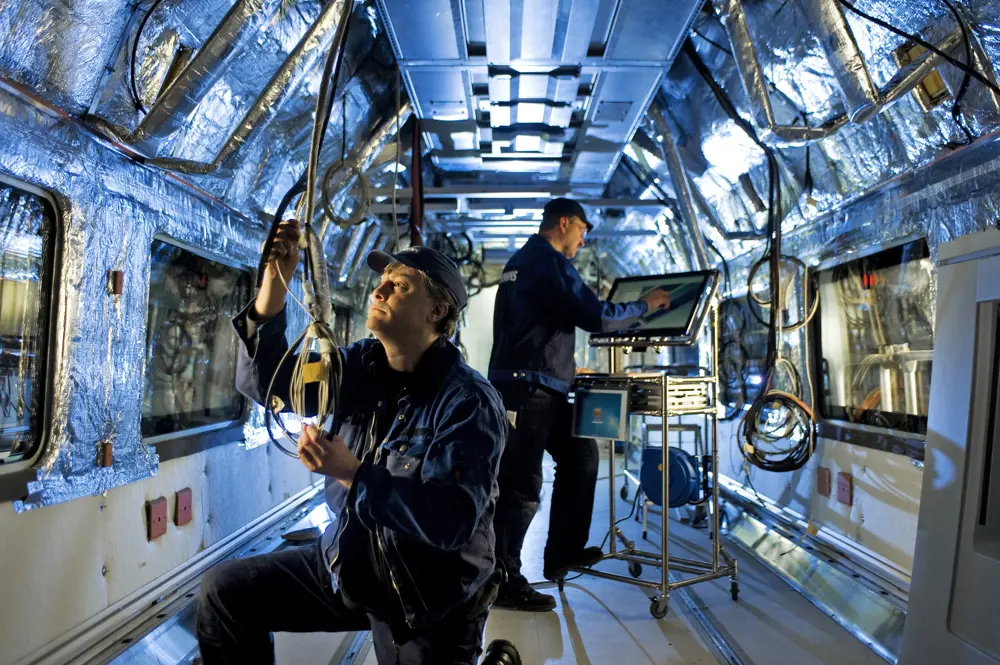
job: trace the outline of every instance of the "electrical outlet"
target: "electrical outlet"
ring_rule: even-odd
[[[192,519],[193,491],[189,488],[183,488],[176,493],[175,523],[178,527],[189,523]]]
[[[832,474],[830,468],[824,467],[819,467],[817,470],[817,492],[821,495],[828,498],[831,496]]]
[[[167,530],[168,512],[168,503],[166,498],[161,496],[146,503],[147,519],[147,537],[150,542],[166,534]]]
[[[851,507],[853,503],[853,480],[851,474],[846,472],[839,472],[837,478],[837,498],[840,503]]]

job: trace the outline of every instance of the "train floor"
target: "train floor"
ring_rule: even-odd
[[[726,539],[728,552],[739,560],[740,594],[738,602],[731,599],[729,580],[725,578],[677,590],[671,595],[669,613],[660,621],[650,615],[649,592],[635,586],[588,576],[568,580],[561,594],[553,584],[539,584],[539,588],[557,596],[555,612],[527,613],[496,609],[490,613],[484,642],[503,637],[517,645],[524,665],[560,664],[565,665],[715,665],[885,665],[882,659],[796,591]],[[275,638],[278,665],[377,665],[368,634],[278,633]],[[112,665],[191,665],[200,661],[194,634],[194,606],[190,604],[166,623],[113,660]],[[552,460],[546,457],[543,504],[528,533],[523,550],[524,574],[532,580],[542,580],[542,558],[548,523],[548,503],[553,473]],[[709,560],[711,544],[708,531],[670,519],[670,554],[695,560]],[[591,542],[599,545],[610,526],[606,458],[597,488]],[[625,536],[647,551],[659,551],[660,515],[650,514],[647,541],[642,540],[642,524],[630,518],[620,524]],[[623,481],[619,462],[614,485],[617,518],[629,514],[635,492],[631,485],[628,500],[618,498]],[[626,562],[605,560],[597,569],[627,576]],[[659,569],[645,566],[641,577],[656,582]]]
[[[728,579],[705,582],[673,593],[667,618],[658,621],[650,615],[647,592],[634,586],[587,576],[568,581],[562,594],[551,584],[539,585],[540,590],[557,595],[557,608],[554,612],[537,613],[491,610],[485,640],[504,638],[517,645],[525,665],[601,665],[617,663],[664,665],[726,664],[741,665],[885,665],[882,659],[763,566],[729,543],[728,551],[740,560],[740,597],[736,603],[731,599]],[[338,635],[276,635],[279,665],[341,665],[330,660],[341,639]],[[548,522],[548,499],[553,471],[551,459],[546,457],[544,502],[527,536],[523,552],[524,572],[531,580],[542,580],[542,557]],[[671,519],[671,548],[675,555],[708,560],[711,544],[708,532]],[[599,545],[609,527],[606,459],[597,490],[591,542]],[[643,542],[643,549],[659,551],[660,516],[650,514],[647,541],[641,541],[642,525],[631,518],[620,525],[628,538]],[[615,478],[616,514],[622,518],[631,510],[634,488],[626,501],[617,496],[624,477]],[[363,649],[345,662],[375,665],[374,651]],[[598,567],[627,576],[625,562],[607,560]],[[641,577],[655,581],[660,571],[646,566]]]

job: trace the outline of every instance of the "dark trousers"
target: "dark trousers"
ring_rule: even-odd
[[[271,632],[336,632],[372,630],[378,665],[474,665],[482,652],[482,637],[488,612],[470,620],[465,613],[452,619],[447,618],[432,628],[409,635],[403,640],[395,641],[391,627],[379,618],[347,607],[339,593],[333,591],[320,548],[315,544],[259,556],[226,561],[210,569],[202,581],[197,614],[197,635],[204,665],[271,665],[275,662]]]
[[[553,485],[548,535],[544,555],[546,566],[558,566],[585,547],[589,536],[599,459],[596,440],[570,437],[572,409],[565,396],[534,384],[519,384],[501,390],[506,410],[517,412],[514,428],[505,446],[499,470],[499,496],[494,521],[497,545],[497,557],[506,567],[512,587],[522,584],[520,551],[531,520],[539,507],[542,482],[542,464],[544,452],[548,451],[555,462],[555,477]]]

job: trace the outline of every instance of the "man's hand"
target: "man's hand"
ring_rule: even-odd
[[[268,258],[267,270],[276,277],[279,268],[287,283],[292,278],[299,262],[300,254],[298,245],[299,237],[299,224],[297,220],[284,220],[280,224]]]
[[[255,312],[262,319],[274,317],[283,310],[287,291],[284,285],[290,282],[296,270],[300,258],[299,243],[299,226],[297,220],[286,220],[280,224],[269,254],[262,283],[254,306]]]
[[[314,426],[303,425],[298,447],[298,453],[304,465],[311,471],[334,478],[346,486],[350,487],[361,464],[347,447],[343,439],[337,435],[328,438],[321,436]]]
[[[670,308],[670,296],[668,290],[661,288],[657,288],[640,298],[647,304],[649,312],[650,311]]]

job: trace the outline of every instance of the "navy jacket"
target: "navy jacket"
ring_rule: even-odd
[[[620,329],[647,311],[646,302],[638,301],[621,304],[602,302],[584,282],[571,262],[543,237],[535,234],[513,255],[504,268],[495,302],[493,347],[489,367],[489,380],[499,387],[514,381],[524,381],[543,385],[558,392],[567,393],[574,378],[575,327],[594,332]]]
[[[339,432],[359,460],[376,444],[378,457],[385,456],[385,465],[362,463],[350,490],[328,478],[327,501],[338,518],[324,534],[322,543],[335,588],[339,588],[339,536],[348,520],[358,520],[377,535],[408,625],[413,629],[435,623],[451,609],[469,600],[493,574],[495,541],[492,523],[498,491],[497,474],[508,425],[499,394],[483,377],[465,363],[458,349],[445,339],[434,344],[422,357],[406,390],[395,404],[380,393],[379,373],[388,367],[382,343],[368,338],[341,349],[343,373],[338,410]],[[285,312],[259,325],[255,336],[247,335],[245,311],[233,321],[242,340],[236,377],[239,391],[261,404],[275,370],[287,348]],[[286,405],[294,356],[285,361],[275,379],[275,393]],[[380,442],[373,441],[376,418],[388,409],[396,414],[386,437]],[[315,406],[315,392],[306,399]]]

